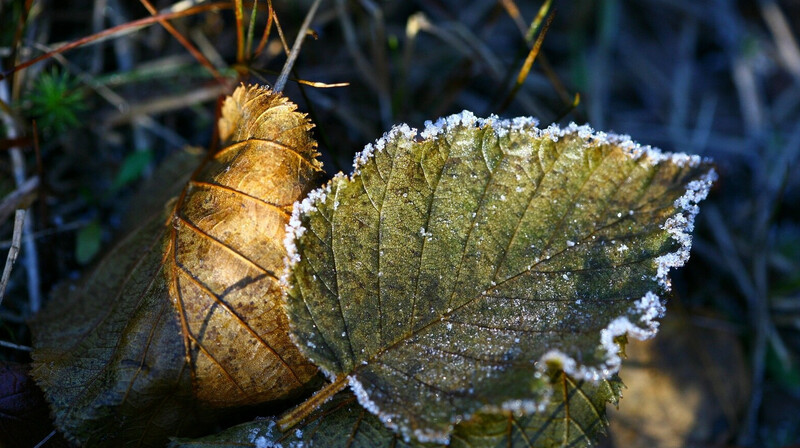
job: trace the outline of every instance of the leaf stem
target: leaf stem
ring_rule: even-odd
[[[283,433],[300,422],[336,394],[345,388],[348,384],[348,376],[341,376],[331,383],[321,389],[308,399],[280,417],[278,424],[279,428]]]

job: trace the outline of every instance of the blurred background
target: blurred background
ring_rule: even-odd
[[[800,1],[664,0],[554,1],[540,51],[529,72],[519,75],[539,33],[529,33],[542,3],[517,0],[323,0],[290,77],[285,93],[311,116],[328,174],[350,170],[353,154],[400,121],[419,128],[428,120],[467,109],[479,115],[535,116],[543,123],[587,122],[599,130],[628,134],[640,143],[714,158],[721,178],[698,216],[691,262],[672,276],[674,289],[660,334],[652,341],[630,343],[620,376],[627,386],[618,410],[609,407],[610,431],[603,443],[606,447],[733,446],[783,447],[800,445],[800,17]],[[6,76],[0,83],[0,266],[12,245],[21,248],[0,304],[0,357],[5,371],[0,396],[25,386],[30,337],[25,321],[49,299],[55,285],[78,278],[123,233],[132,195],[164,159],[188,146],[211,147],[218,99],[241,80],[273,85],[312,1],[272,1],[277,20],[261,46],[269,2],[258,1],[252,35],[248,32],[253,2],[245,2],[243,26],[239,27],[230,1],[0,0],[0,63]],[[120,30],[10,74],[8,69],[63,45],[117,26]],[[155,21],[133,22],[151,16],[149,9],[174,16],[172,32]],[[19,418],[47,420],[44,407]],[[28,209],[27,218],[15,226],[15,209]]]

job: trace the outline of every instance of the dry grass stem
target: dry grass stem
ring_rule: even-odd
[[[291,71],[297,58],[298,57],[312,20],[322,0],[315,0],[315,1],[310,8],[299,30],[292,49],[276,82],[274,88],[274,92],[282,92]]]
[[[5,222],[15,210],[27,208],[36,198],[38,189],[40,184],[38,175],[27,179],[23,184],[3,198],[0,202],[0,223]]]
[[[0,306],[2,303],[7,285],[15,262],[19,253],[22,236],[22,232],[25,219],[25,210],[16,210],[11,246],[8,253],[2,276],[0,279]]]
[[[32,348],[28,346],[16,344],[7,341],[1,340],[0,341],[0,346],[26,352],[28,352],[32,351]]]

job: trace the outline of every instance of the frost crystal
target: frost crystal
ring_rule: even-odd
[[[383,423],[388,428],[396,432],[401,429],[396,422],[398,420],[398,416],[386,413],[380,410],[377,404],[370,399],[369,394],[365,389],[361,383],[355,376],[352,375],[347,377],[350,386],[359,403],[368,411],[377,416]],[[416,429],[412,432],[415,439],[423,443],[433,442],[434,443],[448,444],[451,427],[448,431],[442,433],[435,431]],[[403,431],[402,434],[406,442],[410,442],[410,436]]]
[[[716,172],[712,169],[699,180],[689,182],[686,193],[674,201],[674,206],[680,211],[665,222],[662,226],[680,246],[677,251],[656,258],[657,272],[655,279],[667,290],[671,289],[668,274],[671,268],[683,266],[689,258],[691,246],[691,233],[694,227],[694,221],[699,209],[697,203],[706,198],[712,184],[717,178]]]
[[[317,210],[315,205],[319,203],[324,203],[331,190],[331,186],[333,181],[344,176],[339,173],[333,180],[324,186],[311,191],[302,201],[298,201],[293,204],[292,214],[287,225],[285,227],[285,236],[283,242],[287,254],[284,260],[285,269],[280,281],[283,286],[288,287],[288,276],[292,267],[300,261],[300,257],[295,242],[298,239],[305,233],[306,229],[302,224],[302,216]]]
[[[389,131],[385,133],[382,137],[373,144],[367,144],[364,149],[355,156],[353,164],[353,176],[360,174],[360,168],[366,164],[375,154],[383,151],[387,143],[401,136],[405,138],[405,140],[410,142],[415,140],[417,135],[417,130],[408,126],[407,124],[401,124],[395,126]]]
[[[626,334],[640,340],[644,340],[653,337],[657,332],[659,323],[655,319],[663,316],[665,308],[660,298],[654,292],[649,292],[634,303],[627,315],[617,317],[608,324],[600,333],[600,344],[605,352],[605,361],[598,367],[581,365],[573,358],[559,350],[551,350],[544,354],[537,363],[542,371],[546,370],[548,362],[558,364],[567,374],[579,379],[594,381],[605,379],[619,370],[621,359],[618,353],[619,349],[614,339],[622,335]],[[630,318],[638,315],[637,324],[632,323]]]
[[[400,428],[397,424],[398,416],[386,413],[381,411],[377,404],[370,399],[369,394],[364,388],[360,381],[353,375],[347,377],[350,386],[359,403],[368,411],[377,416],[387,428],[397,432]],[[431,433],[426,431],[414,430],[414,437],[421,442],[434,442],[446,444],[449,441],[448,432],[444,434],[436,433]],[[408,443],[410,439],[407,434],[403,433],[404,438]]]
[[[348,376],[348,382],[353,392],[357,398],[360,404],[367,410],[372,413],[376,415],[380,415],[380,410],[374,402],[370,400],[369,395],[366,391],[363,386],[358,379],[353,376]]]
[[[263,435],[258,435],[262,433],[258,428],[254,428],[249,435],[249,441],[253,444],[255,448],[282,448],[282,443],[272,441],[273,437],[273,431],[276,425],[275,420],[270,421]],[[290,446],[297,446],[297,443],[290,443]],[[300,446],[302,446],[302,442],[300,442]]]

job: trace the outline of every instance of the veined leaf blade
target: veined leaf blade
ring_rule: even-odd
[[[658,295],[669,287],[667,271],[688,259],[692,221],[716,174],[701,158],[663,152],[634,144],[625,137],[596,133],[587,127],[537,129],[533,120],[480,120],[465,112],[429,126],[420,136],[406,126],[398,126],[357,157],[353,176],[340,175],[296,206],[287,243],[290,267],[287,306],[294,339],[303,352],[332,377],[347,376],[361,404],[406,437],[446,443],[455,423],[479,411],[511,409],[530,413],[542,404],[547,389],[541,375],[552,362],[579,379],[606,379],[620,367],[614,338],[627,333],[640,339],[654,334],[663,305]]]

